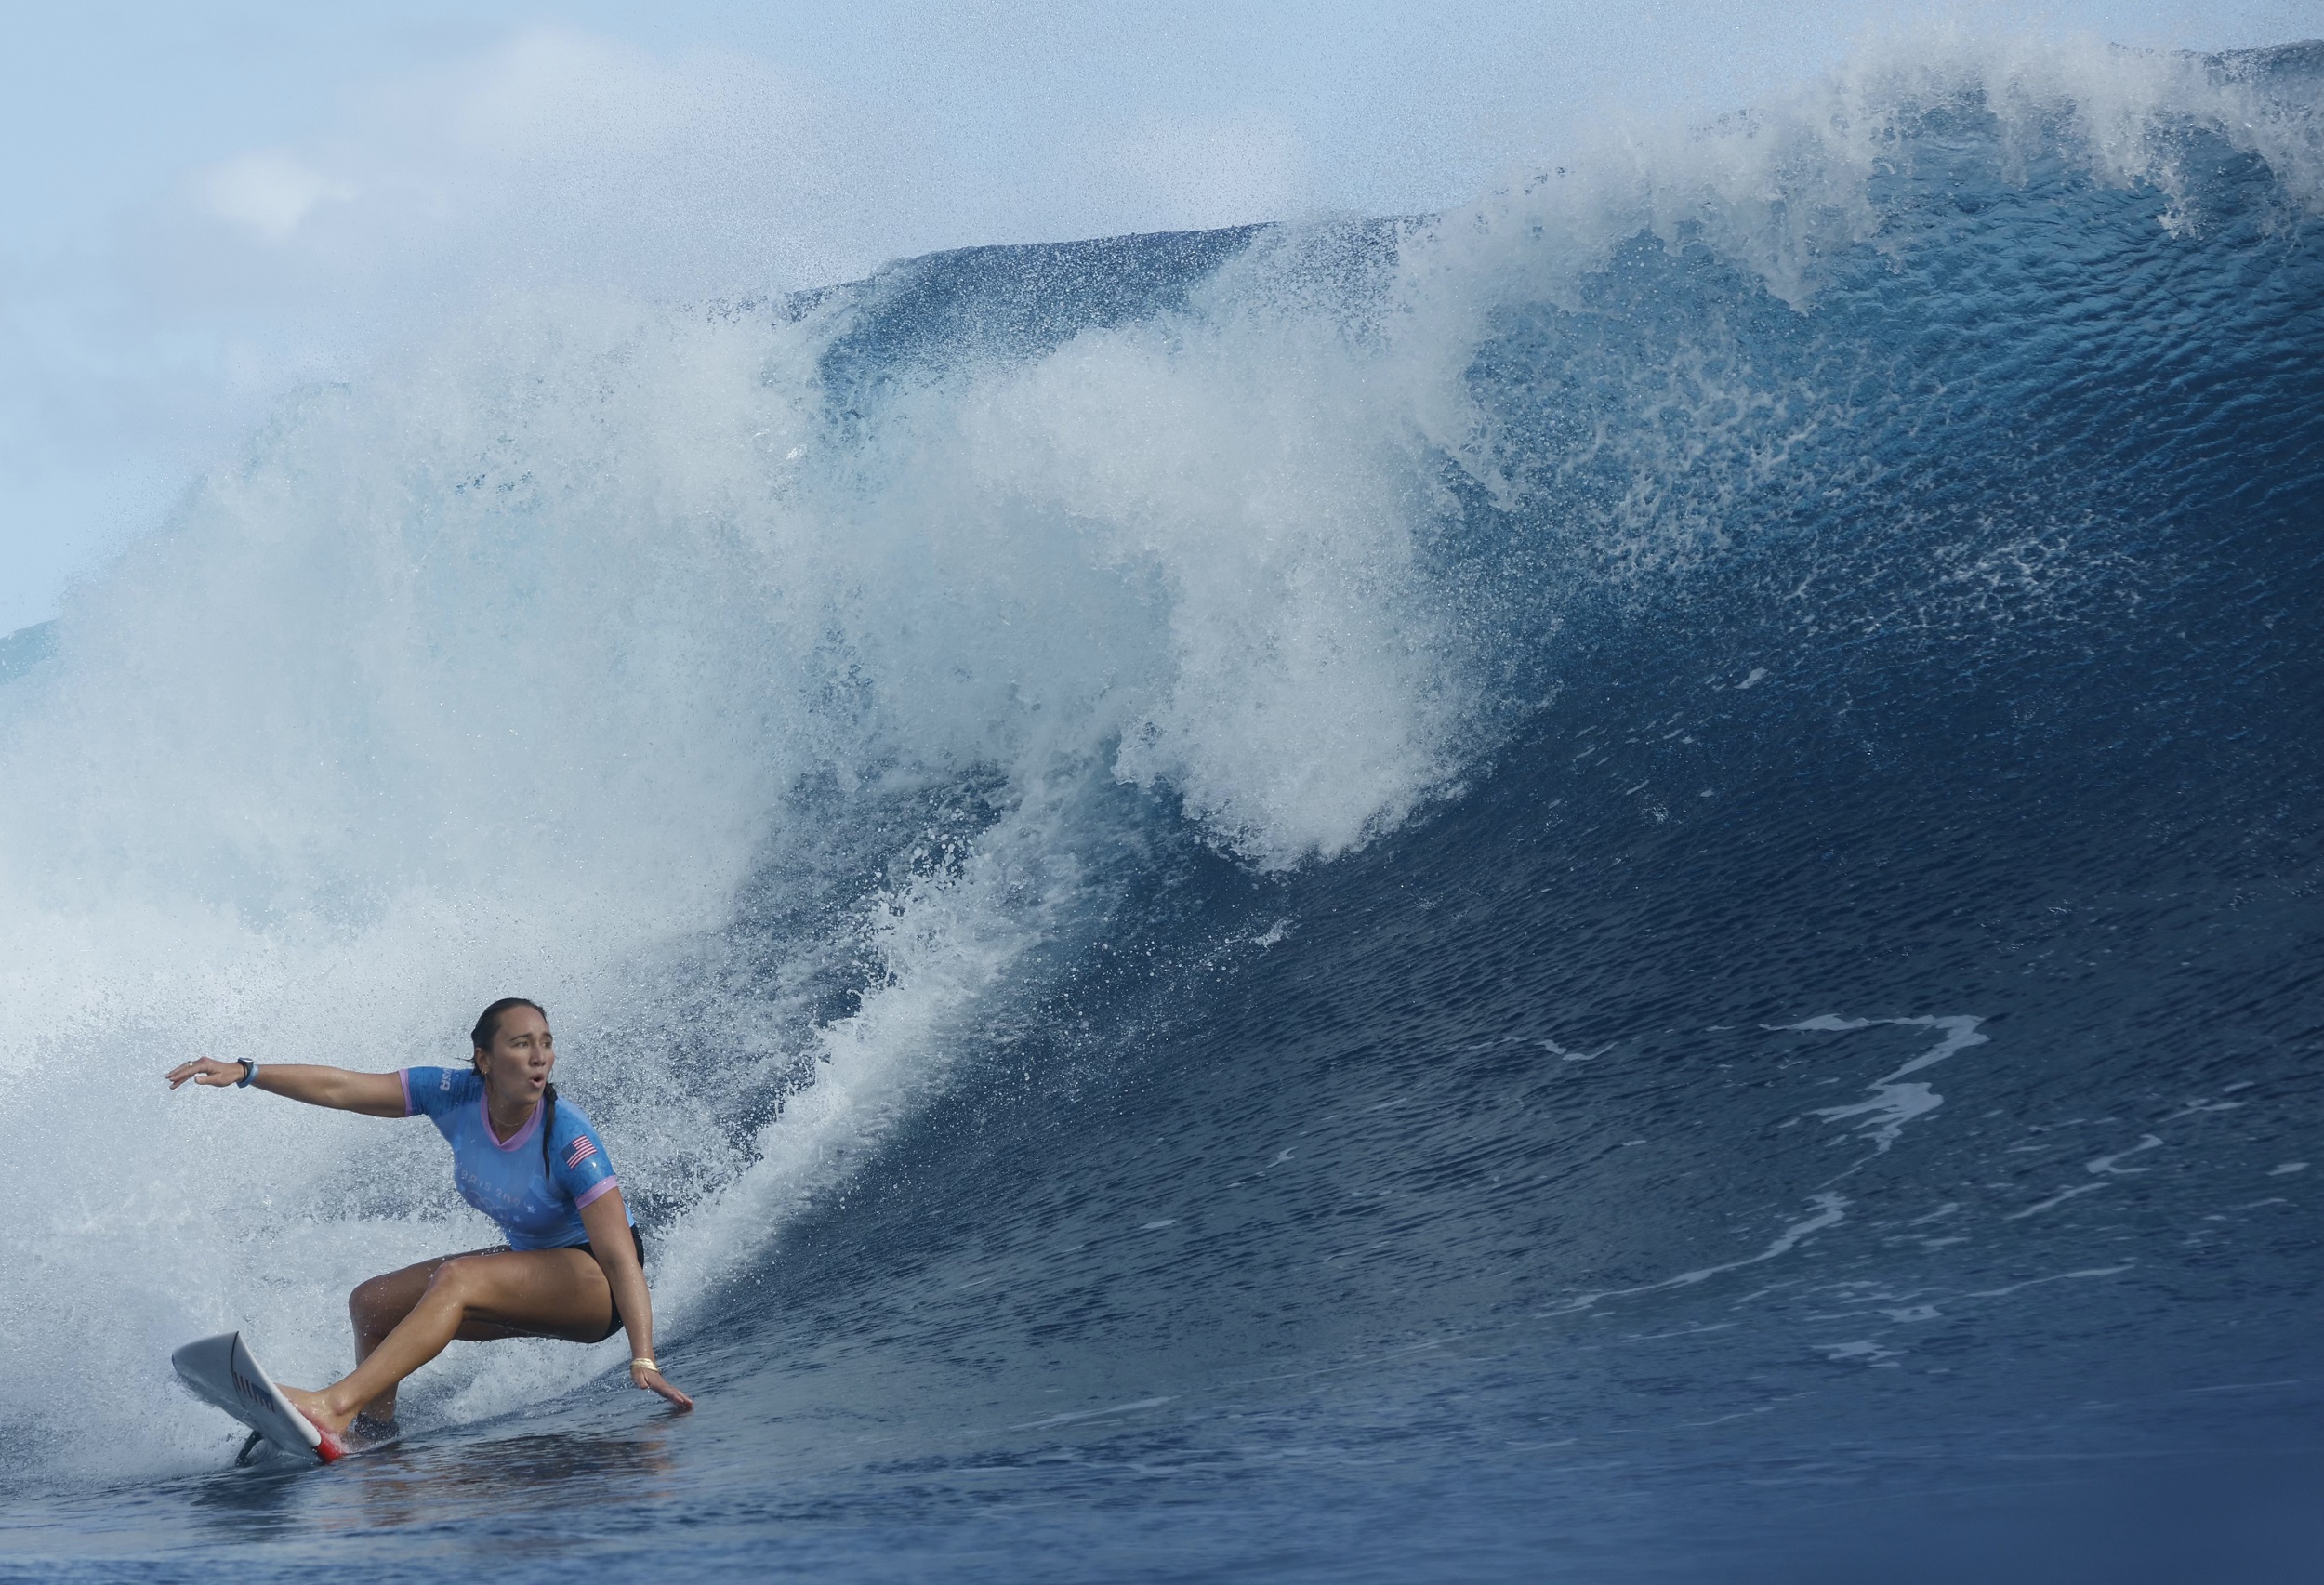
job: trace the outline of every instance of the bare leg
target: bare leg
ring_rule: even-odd
[[[477,1253],[449,1257],[373,1279],[350,1296],[350,1313],[372,1291],[356,1318],[360,1361],[355,1372],[318,1393],[284,1387],[284,1395],[319,1425],[334,1433],[345,1428],[360,1408],[386,1400],[390,1407],[399,1381],[435,1356],[453,1340],[487,1341],[516,1336],[548,1336],[594,1341],[612,1322],[612,1293],[594,1258],[577,1249]],[[363,1333],[377,1328],[415,1285],[420,1292],[376,1341],[365,1341]]]
[[[420,1301],[437,1269],[455,1255],[430,1259],[367,1280],[350,1293],[348,1305],[355,1337],[357,1365],[361,1366]],[[396,1391],[392,1385],[362,1410],[381,1422],[392,1420],[396,1411]],[[497,1252],[495,1248],[467,1252],[479,1255]]]

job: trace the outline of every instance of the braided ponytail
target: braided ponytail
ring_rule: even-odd
[[[558,1096],[555,1085],[551,1083],[545,1088],[541,1137],[544,1175],[549,1180],[553,1198],[555,1182],[551,1160],[551,1136],[554,1129]]]

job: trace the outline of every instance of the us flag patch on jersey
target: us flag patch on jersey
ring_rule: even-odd
[[[576,1168],[583,1162],[597,1153],[597,1145],[587,1134],[576,1139],[566,1159],[568,1169]]]

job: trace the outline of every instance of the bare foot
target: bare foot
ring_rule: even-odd
[[[340,1410],[334,1408],[324,1393],[308,1391],[277,1383],[280,1390],[292,1405],[323,1432],[336,1435],[343,1431],[354,1417],[355,1409]]]

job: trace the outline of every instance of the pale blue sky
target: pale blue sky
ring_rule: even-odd
[[[9,154],[0,197],[0,633],[52,614],[66,583],[166,516],[171,501],[298,380],[348,374],[466,294],[512,285],[586,284],[677,299],[737,295],[857,275],[885,258],[957,244],[1228,223],[1328,208],[1399,213],[1456,203],[1556,151],[1604,115],[1699,116],[1826,69],[1895,7],[1824,1],[1664,0],[1642,7],[1459,0],[1419,6],[1200,0],[1074,5],[1022,0],[881,4],[462,0],[193,0],[37,5],[7,0],[9,48],[0,58],[0,135]],[[2134,46],[2225,47],[2324,33],[2324,0],[2074,0],[2040,9],[1986,5],[1970,13],[1990,29],[2090,32]]]

